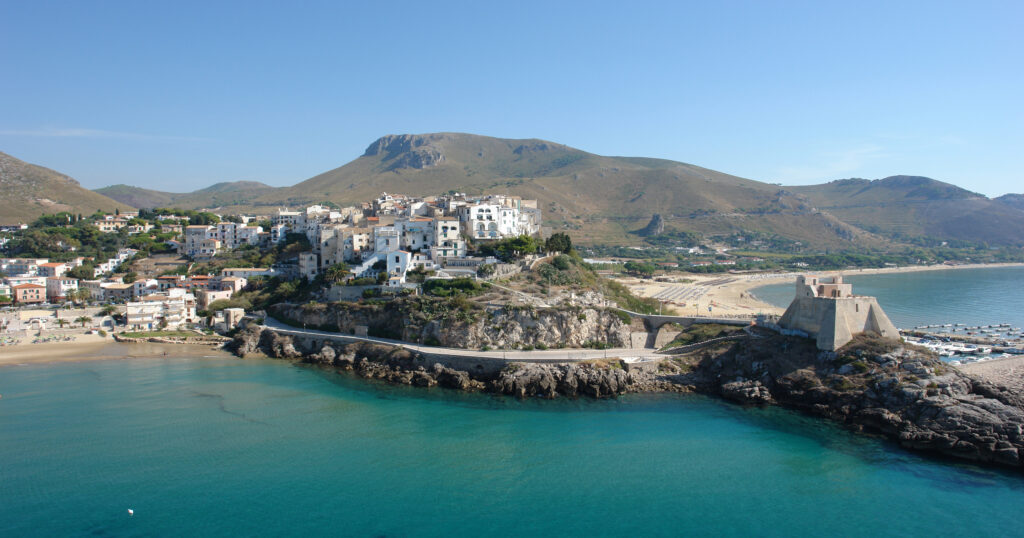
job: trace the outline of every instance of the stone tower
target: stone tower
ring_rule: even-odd
[[[899,332],[882,309],[874,297],[852,295],[852,285],[844,283],[841,276],[826,278],[800,275],[796,281],[796,296],[780,320],[779,325],[785,329],[803,332],[815,339],[819,349],[833,351],[848,343],[856,335],[867,332],[873,333],[885,338],[899,338]]]

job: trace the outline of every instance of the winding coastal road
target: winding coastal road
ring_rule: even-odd
[[[486,351],[444,347],[427,346],[396,340],[372,337],[362,337],[309,329],[294,328],[268,316],[264,322],[265,327],[278,333],[287,335],[319,338],[347,343],[365,342],[396,346],[427,355],[482,359],[499,359],[505,361],[555,363],[568,362],[577,362],[589,360],[609,358],[636,359],[662,359],[665,355],[660,355],[653,349],[613,348],[605,350],[586,349],[582,348],[526,351],[522,350],[494,351]]]

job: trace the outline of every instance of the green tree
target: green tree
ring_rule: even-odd
[[[85,263],[84,265],[73,268],[66,273],[69,277],[85,280],[89,280],[94,278],[94,266]]]
[[[85,327],[87,323],[91,323],[93,319],[91,317],[87,316],[81,316],[77,318],[74,321],[81,324],[83,328]]]
[[[87,301],[91,298],[91,294],[88,289],[83,288],[79,288],[68,293],[68,299],[76,304],[79,304]]]
[[[568,234],[562,233],[555,233],[546,240],[545,249],[549,252],[556,252],[569,253],[573,247],[571,239]]]
[[[112,305],[104,305],[99,311],[100,316],[109,316],[113,315],[116,311],[116,307]]]
[[[630,273],[648,277],[652,276],[656,270],[656,266],[649,263],[629,261],[624,264],[624,269]]]
[[[477,270],[477,275],[482,278],[486,278],[491,276],[495,273],[496,269],[495,264],[481,264]]]
[[[341,262],[327,267],[323,272],[323,279],[326,284],[336,284],[342,282],[350,273],[350,268],[347,263]]]

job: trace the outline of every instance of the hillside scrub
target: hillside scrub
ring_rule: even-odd
[[[743,330],[735,326],[715,324],[695,324],[683,330],[668,344],[661,349],[669,349],[693,344],[735,334],[741,333]]]
[[[485,290],[489,289],[490,285],[486,283],[480,283],[470,278],[457,278],[453,279],[433,279],[425,281],[422,285],[423,292],[428,295],[439,297],[460,296],[474,296],[482,294]]]

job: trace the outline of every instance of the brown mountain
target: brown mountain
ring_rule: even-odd
[[[1017,209],[1024,210],[1024,194],[1009,193],[995,198],[994,200]]]
[[[805,197],[818,209],[823,210],[852,225],[888,236],[925,236],[947,240],[982,241],[997,245],[1024,245],[1024,211],[950,184],[919,176],[893,176],[878,180],[854,179],[839,180],[820,185],[795,187],[789,189]]]
[[[65,211],[74,213],[91,214],[98,210],[112,211],[116,208],[123,210],[134,209],[130,205],[119,202],[84,188],[75,180],[68,176],[46,168],[24,162],[0,151],[0,224],[15,224],[21,222],[30,222],[42,214]]]
[[[725,232],[756,229],[825,245],[880,243],[881,239],[811,208],[799,197],[779,187],[679,162],[645,158],[600,156],[552,142],[535,139],[504,139],[460,133],[436,133],[420,135],[389,135],[374,141],[358,159],[288,188],[272,191],[252,201],[257,210],[281,205],[296,206],[327,200],[341,204],[370,200],[383,192],[424,195],[453,191],[472,193],[503,193],[538,199],[547,225],[570,231],[577,241],[609,243],[637,242],[628,232],[642,228],[656,212],[670,225],[707,232]]]
[[[244,205],[261,195],[275,190],[274,187],[255,181],[235,181],[218,183],[206,188],[187,193],[175,193],[153,190],[122,184],[96,189],[96,192],[120,202],[140,208],[177,207],[184,209],[213,208]]]
[[[538,199],[547,227],[570,232],[577,242],[635,244],[639,238],[631,233],[642,229],[658,213],[667,229],[692,230],[709,234],[754,231],[772,233],[821,248],[875,247],[912,237],[985,242],[995,245],[1024,245],[1024,211],[1013,206],[1012,199],[995,201],[947,183],[916,176],[895,176],[878,180],[847,179],[814,186],[782,187],[739,177],[680,162],[649,158],[602,156],[540,139],[505,139],[458,133],[434,133],[418,135],[388,135],[373,142],[359,158],[290,187],[276,188],[245,182],[222,184],[186,195],[115,186],[102,191],[138,205],[173,205],[184,208],[218,208],[219,212],[250,211],[265,215],[282,206],[296,207],[326,201],[344,205],[369,200],[383,192],[428,195],[452,191],[472,193],[502,193]]]

